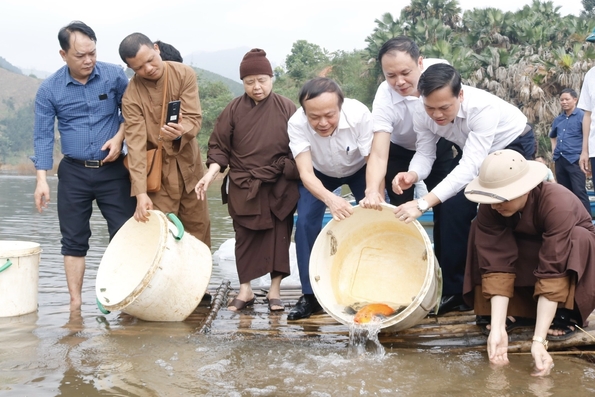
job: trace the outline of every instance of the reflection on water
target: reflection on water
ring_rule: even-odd
[[[367,396],[461,396],[480,396],[526,395],[536,396],[593,395],[595,391],[595,368],[584,361],[566,356],[556,356],[556,366],[550,378],[536,379],[529,376],[532,364],[530,355],[514,355],[510,366],[498,369],[491,369],[483,352],[451,352],[437,348],[423,351],[386,349],[386,354],[350,354],[346,338],[332,334],[332,329],[345,330],[343,325],[327,325],[321,336],[304,337],[318,327],[288,326],[295,334],[264,337],[233,334],[220,327],[223,320],[216,321],[209,335],[198,334],[191,323],[147,323],[116,312],[103,316],[95,306],[94,283],[97,268],[109,237],[98,210],[93,213],[93,232],[83,290],[83,304],[81,313],[70,314],[59,243],[60,238],[56,214],[56,179],[49,178],[53,201],[45,213],[37,215],[33,203],[34,177],[0,176],[0,239],[35,241],[42,245],[39,287],[39,312],[13,318],[0,318],[0,396],[199,396]],[[210,195],[214,249],[233,235],[230,219],[218,196],[218,186],[213,186]],[[224,277],[237,284],[235,269],[227,270],[214,267],[212,285],[218,285]],[[237,314],[240,322],[249,328],[252,316]],[[287,313],[269,317],[271,322],[279,321]]]

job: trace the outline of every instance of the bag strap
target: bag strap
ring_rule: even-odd
[[[159,127],[158,148],[158,152],[162,150],[162,140],[161,129],[164,123],[166,110],[167,86],[168,88],[168,67],[167,62],[163,61],[164,69],[164,82],[163,91],[162,108],[162,112]]]

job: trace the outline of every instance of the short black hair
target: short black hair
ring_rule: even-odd
[[[172,45],[159,40],[154,43],[159,47],[161,59],[165,61],[173,61],[181,63],[184,61],[179,51]]]
[[[385,42],[380,49],[378,55],[378,61],[382,63],[383,56],[389,52],[404,52],[410,55],[413,60],[417,61],[420,56],[420,52],[419,48],[415,42],[411,39],[405,36],[397,36]]]
[[[566,88],[561,91],[560,96],[563,94],[567,93],[571,95],[572,97],[576,99],[578,98],[578,94],[577,93],[574,89],[570,88]]]
[[[136,32],[129,35],[120,43],[119,49],[119,53],[122,60],[127,64],[127,59],[136,57],[137,53],[144,44],[150,48],[153,48],[153,42],[145,35],[141,33]]]
[[[70,48],[70,35],[75,32],[79,32],[85,35],[94,42],[96,43],[97,39],[95,33],[92,28],[80,21],[72,21],[67,25],[63,27],[59,30],[58,37],[59,43],[61,48],[67,53]]]
[[[299,103],[305,110],[305,101],[316,98],[317,97],[324,93],[335,93],[338,97],[338,105],[341,109],[344,99],[344,95],[338,84],[332,79],[324,77],[317,77],[306,82],[301,89],[299,93]]]
[[[430,66],[421,74],[418,84],[418,90],[421,96],[427,97],[433,92],[444,87],[449,86],[454,97],[458,97],[462,87],[461,84],[461,79],[460,75],[455,68],[448,64],[439,63]]]

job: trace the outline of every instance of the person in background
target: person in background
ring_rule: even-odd
[[[462,297],[463,281],[470,225],[477,213],[477,206],[465,198],[463,189],[478,173],[482,162],[490,152],[506,148],[517,150],[527,158],[533,158],[535,147],[535,138],[526,118],[519,109],[494,95],[480,89],[462,85],[460,75],[452,66],[440,63],[431,66],[420,76],[418,89],[423,100],[415,110],[413,121],[417,137],[417,149],[407,172],[398,173],[393,182],[393,189],[398,192],[408,188],[414,183],[425,178],[429,174],[436,155],[436,142],[442,136],[463,149],[453,162],[454,168],[437,186],[421,199],[410,201],[396,208],[395,216],[405,222],[410,222],[435,205],[442,203],[441,218],[442,254],[438,259],[443,275],[443,294],[438,313],[445,313],[451,310],[459,310],[465,303]]]
[[[551,142],[557,182],[571,191],[576,195],[590,214],[590,204],[586,188],[586,174],[581,168],[579,162],[583,146],[583,131],[582,124],[584,116],[584,111],[576,107],[578,100],[577,92],[570,88],[566,88],[561,91],[560,98],[562,113],[554,119],[549,135]]]
[[[172,45],[158,40],[153,44],[157,45],[161,57],[163,61],[172,61],[182,63],[183,59],[179,51]]]
[[[158,47],[145,34],[133,33],[125,38],[120,44],[119,51],[121,58],[135,73],[123,98],[123,113],[125,120],[125,136],[128,147],[129,164],[132,183],[131,194],[138,199],[134,218],[138,221],[147,222],[149,214],[148,210],[157,209],[163,212],[175,214],[184,225],[185,230],[209,246],[211,242],[208,208],[206,201],[195,200],[194,187],[204,173],[199,147],[196,138],[200,129],[202,119],[196,74],[192,68],[179,62],[162,61]],[[163,159],[161,190],[147,193],[146,184],[147,174],[146,149],[157,148],[159,139],[162,140]],[[159,125],[162,113],[166,110],[161,108],[165,78],[167,79],[166,101],[181,100],[179,122]]]
[[[290,274],[289,250],[293,225],[293,216],[298,198],[297,182],[299,175],[289,147],[289,138],[287,132],[287,122],[296,109],[292,101],[273,92],[273,70],[263,49],[251,49],[243,58],[239,70],[245,93],[228,104],[218,118],[210,138],[207,159],[208,171],[196,185],[195,190],[199,200],[206,201],[208,188],[218,173],[230,168],[222,184],[222,203],[227,203],[235,233],[235,255],[240,287],[239,293],[227,308],[234,312],[253,305],[255,298],[250,281],[270,273],[271,285],[267,298],[270,311],[284,311],[284,306],[280,298],[280,285],[282,278]]]
[[[552,357],[547,351],[548,341],[566,340],[575,333],[578,326],[586,326],[588,318],[595,308],[595,230],[590,214],[574,194],[559,184],[542,182],[547,170],[540,162],[526,160],[522,155],[512,150],[502,150],[491,153],[482,164],[478,176],[465,188],[465,195],[472,203],[480,203],[477,218],[473,221],[469,239],[464,288],[465,299],[478,315],[489,316],[489,333],[487,349],[490,362],[497,365],[508,364],[508,326],[511,316],[536,319],[531,351],[535,364],[534,376],[548,375],[553,365]]]
[[[549,162],[544,156],[540,155],[539,155],[535,157],[535,161],[537,161],[547,166],[547,173],[545,177],[544,176],[544,181],[551,182],[556,182],[554,175],[550,168]]]
[[[313,313],[320,311],[321,307],[313,292],[309,276],[309,261],[313,245],[321,229],[325,210],[328,206],[334,219],[338,221],[348,218],[353,212],[352,205],[345,199],[332,193],[335,189],[347,183],[357,201],[364,199],[366,160],[370,152],[373,136],[373,122],[371,113],[367,107],[355,99],[344,98],[343,92],[336,82],[328,78],[318,77],[305,83],[299,93],[300,107],[289,121],[288,129],[291,150],[295,158],[301,181],[299,188],[298,215],[295,236],[297,260],[303,294],[288,315],[288,320],[296,320],[309,317]]]
[[[41,83],[36,96],[35,105],[34,145],[37,180],[34,198],[38,211],[42,212],[50,200],[50,191],[47,181],[47,170],[53,169],[54,124],[57,119],[63,157],[58,170],[57,208],[61,234],[61,253],[64,257],[64,265],[70,300],[70,311],[79,311],[82,303],[81,294],[91,233],[90,222],[94,199],[107,222],[110,239],[134,213],[136,202],[130,195],[130,181],[128,171],[123,164],[121,153],[124,136],[123,119],[120,113],[121,103],[128,81],[121,67],[96,60],[96,36],[94,31],[83,22],[74,21],[59,30],[60,54],[66,65]]]

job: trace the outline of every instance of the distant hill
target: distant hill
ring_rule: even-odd
[[[193,67],[199,79],[199,85],[201,81],[206,81],[213,82],[220,81],[224,83],[229,89],[235,97],[243,95],[244,91],[243,85],[236,81],[215,73],[197,67]]]
[[[196,67],[192,66],[199,80],[199,91],[200,89],[200,82],[213,82],[220,81],[227,86],[234,96],[238,96],[244,94],[243,84],[218,74]],[[133,77],[134,73],[131,68],[126,68],[125,72],[129,79]]]
[[[37,90],[43,80],[34,77],[26,76],[3,59],[0,59],[2,63],[0,70],[0,167],[10,164],[25,164],[29,166],[28,156],[32,154],[32,148],[34,117],[34,102]],[[243,84],[203,69],[194,68],[199,80],[199,85],[204,85],[208,82],[220,81],[227,86],[234,96],[243,94]],[[207,109],[203,107],[204,112]]]
[[[2,57],[0,57],[0,68],[7,70],[14,73],[21,74],[22,74],[22,71],[21,70],[10,63],[4,58]]]
[[[42,80],[35,78],[26,76],[22,74],[9,71],[4,68],[0,68],[0,92],[0,119],[2,119],[9,115],[9,112],[16,110],[28,104],[34,100],[37,90]]]
[[[239,75],[239,65],[243,57],[250,49],[249,47],[241,47],[233,49],[211,52],[199,51],[193,52],[183,57],[185,63],[195,67],[215,73],[228,78],[236,82],[240,82]]]
[[[53,72],[49,72],[36,69],[22,69],[22,73],[28,76],[32,76],[40,79],[44,79],[50,76]]]

